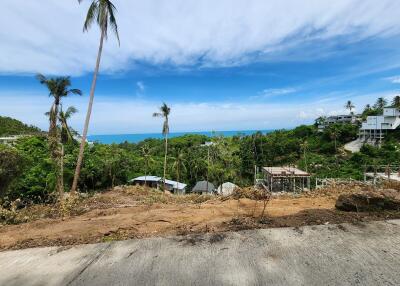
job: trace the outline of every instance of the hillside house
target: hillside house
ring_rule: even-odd
[[[361,127],[359,131],[359,139],[365,142],[374,144],[379,142],[380,144],[384,136],[388,131],[394,130],[398,128],[400,124],[400,109],[393,107],[384,107],[382,115],[372,116],[368,116],[366,121],[362,123]]]

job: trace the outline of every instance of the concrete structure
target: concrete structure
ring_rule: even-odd
[[[287,192],[302,191],[306,189],[310,189],[310,179],[311,175],[297,168],[288,166],[290,167],[263,167],[262,170],[264,176],[263,180],[263,184],[269,191],[274,192],[280,192],[278,191]]]
[[[211,183],[207,181],[200,181],[196,183],[196,184],[192,190],[193,193],[208,194],[214,194],[216,191],[215,186]]]
[[[140,239],[67,247],[50,247],[0,252],[0,285],[11,286],[58,286],[149,285],[214,285],[229,286],[259,285],[306,286],[335,285],[356,286],[399,285],[400,277],[400,220],[390,220],[378,222],[311,226],[296,228],[263,229],[223,233],[198,234],[176,237]]]
[[[218,187],[217,192],[220,195],[224,196],[228,196],[232,194],[235,190],[235,189],[239,188],[238,186],[230,182],[226,182],[224,183]]]
[[[145,185],[152,188],[158,188],[156,189],[162,188],[164,184],[163,182],[163,178],[155,176],[140,176],[129,181],[131,184],[144,186]],[[187,184],[181,183],[176,181],[165,179],[165,183],[167,190],[173,193],[178,194],[182,194],[186,193],[186,188]]]
[[[397,129],[400,125],[400,111],[398,108],[390,107],[384,107],[382,115],[374,116],[368,116],[366,121],[362,123],[359,134],[359,137],[363,142],[373,144],[380,143],[384,136],[388,131]]]
[[[395,181],[400,182],[400,165],[393,164],[391,165],[365,165],[364,168],[364,182],[370,181],[374,184],[375,184],[379,181]]]
[[[330,116],[325,119],[325,123],[323,124],[318,125],[318,129],[322,131],[324,129],[328,126],[337,123],[342,124],[346,123],[355,124],[359,123],[360,117],[359,115],[350,114],[348,115],[340,115]]]

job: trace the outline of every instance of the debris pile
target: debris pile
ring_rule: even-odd
[[[355,192],[356,193],[341,194],[338,198],[335,205],[337,209],[345,211],[355,211],[359,212],[368,211],[393,210],[400,210],[400,191],[392,189],[383,189],[379,190],[370,190]]]

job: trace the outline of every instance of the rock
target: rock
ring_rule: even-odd
[[[345,211],[368,211],[391,210],[400,210],[400,192],[396,190],[390,189],[382,189],[384,190],[369,191],[360,191],[355,193],[347,194],[341,194],[338,198],[335,205],[337,209]]]

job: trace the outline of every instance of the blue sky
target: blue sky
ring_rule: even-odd
[[[400,2],[395,0],[282,1],[244,0],[197,1],[163,0],[137,1],[113,0],[118,9],[121,47],[111,35],[106,43],[96,95],[90,134],[136,133],[157,132],[161,127],[161,121],[150,116],[164,101],[172,107],[170,131],[238,130],[288,128],[313,122],[316,117],[346,112],[343,107],[347,100],[352,100],[360,112],[366,103],[372,103],[380,96],[390,99],[400,91],[400,20],[396,12],[400,10]],[[37,82],[33,75],[39,72],[48,76],[71,75],[73,86],[84,90],[84,96],[65,99],[64,106],[75,105],[80,111],[71,121],[71,126],[81,131],[87,104],[89,89],[97,50],[98,32],[96,28],[88,33],[82,33],[82,24],[90,0],[80,5],[69,0],[4,0],[5,17],[0,19],[1,31],[0,56],[0,115],[11,116],[46,129],[48,122],[43,114],[49,109],[51,102],[44,87]]]

